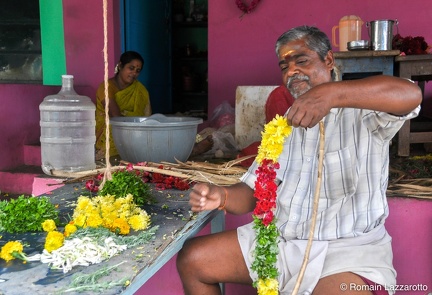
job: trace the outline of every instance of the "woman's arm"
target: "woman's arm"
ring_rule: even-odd
[[[121,113],[121,111],[114,97],[109,97],[109,110],[108,112],[110,117],[115,117],[124,116]]]
[[[149,102],[145,108],[144,112],[144,116],[151,116],[152,114],[151,104]]]

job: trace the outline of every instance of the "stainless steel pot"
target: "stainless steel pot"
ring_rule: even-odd
[[[368,31],[370,37],[371,45],[372,50],[392,50],[393,28],[394,24],[398,25],[398,20],[374,20],[376,21],[366,22],[366,27],[370,27],[370,31]]]

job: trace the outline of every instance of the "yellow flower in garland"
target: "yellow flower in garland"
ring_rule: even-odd
[[[277,186],[275,182],[276,176],[275,170],[279,168],[278,159],[283,150],[283,146],[286,139],[292,132],[292,127],[288,125],[286,118],[278,115],[274,119],[265,125],[261,143],[258,150],[258,154],[256,160],[260,167],[256,170],[257,178],[255,185],[254,196],[258,199],[253,213],[254,225],[254,229],[256,233],[256,244],[254,252],[254,260],[252,264],[252,269],[257,273],[258,278],[254,283],[259,295],[277,295],[279,285],[277,280],[278,274],[276,263],[278,253],[277,240],[279,235],[274,216],[274,212],[276,208]]]
[[[49,232],[48,233],[45,242],[44,248],[49,252],[51,253],[52,251],[57,249],[63,246],[64,240],[64,236],[61,232],[55,231],[51,231]]]
[[[27,259],[23,252],[23,245],[18,241],[8,241],[2,248],[0,252],[0,258],[4,259],[7,262],[16,258],[26,261]]]
[[[260,279],[258,282],[258,290],[260,290],[259,293],[261,295],[277,295],[278,293],[278,281],[275,279],[270,279],[264,280]]]
[[[56,230],[57,228],[55,223],[54,220],[50,219],[45,220],[42,224],[42,227],[44,231],[48,232]]]
[[[264,126],[264,130],[262,133],[262,139],[259,147],[257,156],[256,160],[260,165],[264,159],[270,160],[276,163],[283,149],[283,145],[286,138],[292,132],[292,127],[287,124],[286,118],[278,115],[276,117],[271,121]]]

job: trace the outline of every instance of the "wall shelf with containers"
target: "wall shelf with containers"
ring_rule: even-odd
[[[173,10],[172,33],[172,96],[174,112],[180,112],[193,116],[207,119],[208,97],[207,77],[208,67],[208,49],[207,2],[205,1],[185,1],[188,2],[184,7],[183,13],[177,13]]]

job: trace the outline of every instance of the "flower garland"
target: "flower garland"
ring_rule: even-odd
[[[244,4],[243,0],[236,0],[236,4],[239,9],[243,12],[243,13],[242,17],[244,14],[248,14],[252,12],[257,6],[260,1],[261,0],[252,0],[249,6],[246,6],[246,4]]]
[[[252,264],[252,269],[258,273],[258,279],[254,283],[259,295],[277,295],[279,285],[277,279],[278,271],[275,265],[276,263],[278,251],[277,242],[278,232],[275,221],[274,212],[276,208],[277,186],[275,182],[276,176],[276,169],[279,169],[278,158],[282,152],[285,139],[291,134],[292,127],[288,125],[286,118],[277,115],[274,119],[265,125],[261,143],[258,149],[258,153],[256,160],[259,165],[258,169],[256,170],[257,178],[255,182],[255,190],[254,195],[258,200],[253,213],[254,225],[254,229],[256,232],[256,246],[254,254],[254,260]]]

